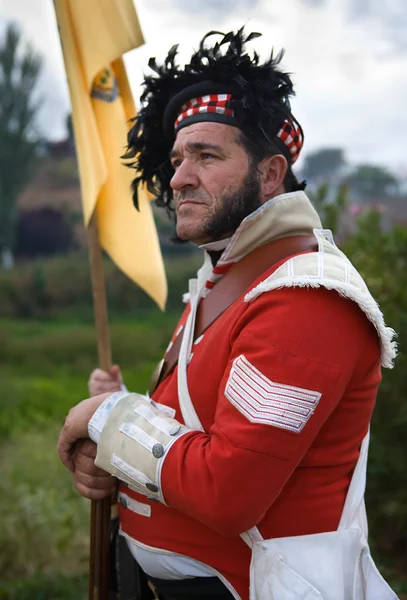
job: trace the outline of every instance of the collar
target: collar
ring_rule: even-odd
[[[228,242],[219,260],[217,265],[237,261],[250,252],[271,241],[294,235],[312,235],[315,228],[323,228],[318,215],[307,196],[303,191],[280,194],[272,198],[244,219]]]
[[[199,246],[200,249],[203,249],[208,252],[216,252],[225,250],[229,243],[231,239],[231,237],[220,240],[206,243]]]
[[[200,245],[199,248],[206,251],[210,257],[212,267],[215,267],[217,264],[224,251],[228,245],[231,238],[230,237],[221,240]]]
[[[204,263],[197,273],[197,286],[199,287],[206,282],[216,282],[225,270],[223,266],[233,264],[255,249],[271,241],[294,235],[312,235],[315,228],[320,229],[322,225],[319,217],[305,193],[300,191],[276,195],[243,220],[233,235],[227,239],[209,243],[199,246],[204,249]],[[216,247],[218,252],[223,250],[215,268],[213,267],[209,253],[215,251]]]

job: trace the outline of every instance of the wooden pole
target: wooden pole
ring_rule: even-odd
[[[103,500],[91,501],[90,524],[90,550],[89,573],[89,600],[108,600],[109,553],[110,541],[110,522],[111,500],[108,498]],[[97,340],[98,362],[101,369],[108,371],[112,364],[105,281],[104,274],[102,251],[99,243],[96,212],[95,210],[88,227],[88,240],[93,301]]]

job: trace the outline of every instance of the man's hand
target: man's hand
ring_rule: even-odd
[[[114,365],[108,372],[100,369],[95,369],[91,374],[88,383],[89,392],[92,397],[103,393],[113,393],[121,390],[121,386],[123,381],[120,369],[118,365]]]
[[[73,481],[74,486],[82,496],[92,500],[100,500],[111,496],[116,489],[117,479],[95,465],[94,461],[96,457],[97,446],[93,441],[88,439],[79,441],[76,445],[72,458],[74,464]]]
[[[111,395],[110,392],[84,400],[70,410],[60,434],[58,442],[58,452],[61,460],[66,467],[74,473],[75,467],[73,457],[76,441],[88,438],[88,424],[94,413],[103,401]]]

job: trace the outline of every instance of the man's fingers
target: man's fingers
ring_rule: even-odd
[[[81,440],[88,439],[88,426],[90,420],[98,408],[110,394],[103,394],[82,401],[70,410],[60,434],[58,441],[58,451],[60,458],[63,463],[69,470],[73,471],[75,467],[73,454],[75,450],[76,443]]]
[[[90,387],[95,390],[102,390],[100,393],[114,392],[120,390],[120,386],[118,381],[107,381],[105,382],[92,382],[90,383]]]
[[[110,490],[112,493],[116,484],[116,478],[106,473],[104,476],[98,476],[92,475],[86,472],[81,472],[76,469],[73,475],[73,479],[74,483],[78,483],[91,489],[100,490]]]
[[[118,381],[112,382],[102,382],[96,383],[93,381],[89,381],[88,386],[89,392],[91,396],[95,396],[99,395],[103,393],[112,393],[120,391],[120,384]]]
[[[57,444],[57,449],[60,459],[66,468],[73,472],[75,467],[73,459],[73,455],[75,448],[75,444],[77,440],[73,438],[69,435],[69,431],[66,424],[65,424],[60,433],[59,438]]]
[[[104,382],[109,381],[112,379],[112,375],[108,372],[100,369],[95,369],[91,374],[89,378],[89,381],[97,381]]]
[[[75,452],[73,456],[73,460],[75,465],[75,476],[82,477],[84,483],[91,487],[94,480],[100,479],[101,481],[99,485],[109,485],[108,481],[112,479],[112,476],[107,472],[98,467],[94,463],[97,451],[97,445],[92,440],[86,439],[88,440],[80,440],[75,447]]]
[[[79,453],[87,457],[94,459],[96,458],[97,450],[97,444],[89,439],[79,440],[75,448],[76,457],[79,457]]]
[[[75,466],[75,473],[83,473],[88,475],[92,477],[99,477],[105,479],[111,477],[111,475],[105,471],[101,469],[94,464],[94,458],[83,455],[74,455],[73,459]]]
[[[91,395],[92,396],[98,395],[104,393],[113,393],[117,391],[120,391],[122,379],[119,366],[115,364],[108,372],[100,369],[95,369],[91,374],[88,381],[88,388]]]
[[[72,458],[73,451],[72,446],[63,442],[58,441],[57,448],[60,459],[64,466],[73,472],[75,468],[73,459]]]
[[[117,380],[120,380],[121,378],[121,374],[119,366],[116,364],[114,365],[113,365],[109,372],[112,377]]]
[[[81,495],[89,499],[94,500],[101,500],[111,496],[113,490],[105,489],[97,489],[91,488],[83,484],[79,481],[74,481],[74,486]]]

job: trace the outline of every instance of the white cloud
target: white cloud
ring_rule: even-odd
[[[247,0],[221,0],[219,11],[214,10],[214,2],[205,3],[189,0],[136,0],[136,6],[147,44],[127,54],[126,61],[130,82],[137,98],[140,93],[140,83],[150,55],[162,60],[173,43],[180,43],[180,61],[188,59],[192,49],[196,48],[202,36],[211,29],[229,31],[247,23],[247,30],[263,32],[263,38],[254,41],[253,45],[264,57],[274,45],[275,49],[287,48],[283,66],[292,73],[298,95],[293,101],[293,112],[304,126],[307,151],[324,145],[344,147],[348,156],[355,161],[380,162],[391,167],[406,165],[407,112],[404,107],[407,89],[407,52],[395,52],[395,48],[402,50],[400,31],[402,21],[397,11],[406,0],[388,0],[384,3],[373,0],[277,0],[258,0],[256,4]],[[62,61],[51,0],[0,0],[0,14],[21,21],[27,36],[46,57],[47,67],[44,79],[49,113],[43,121],[55,135],[61,133],[62,116],[67,112],[68,100]]]
[[[356,20],[370,25],[375,32],[389,41],[395,51],[400,52],[407,52],[407,38],[406,34],[407,20],[407,13],[405,0],[388,0],[384,2],[381,0],[347,0],[348,14],[350,20]]]

